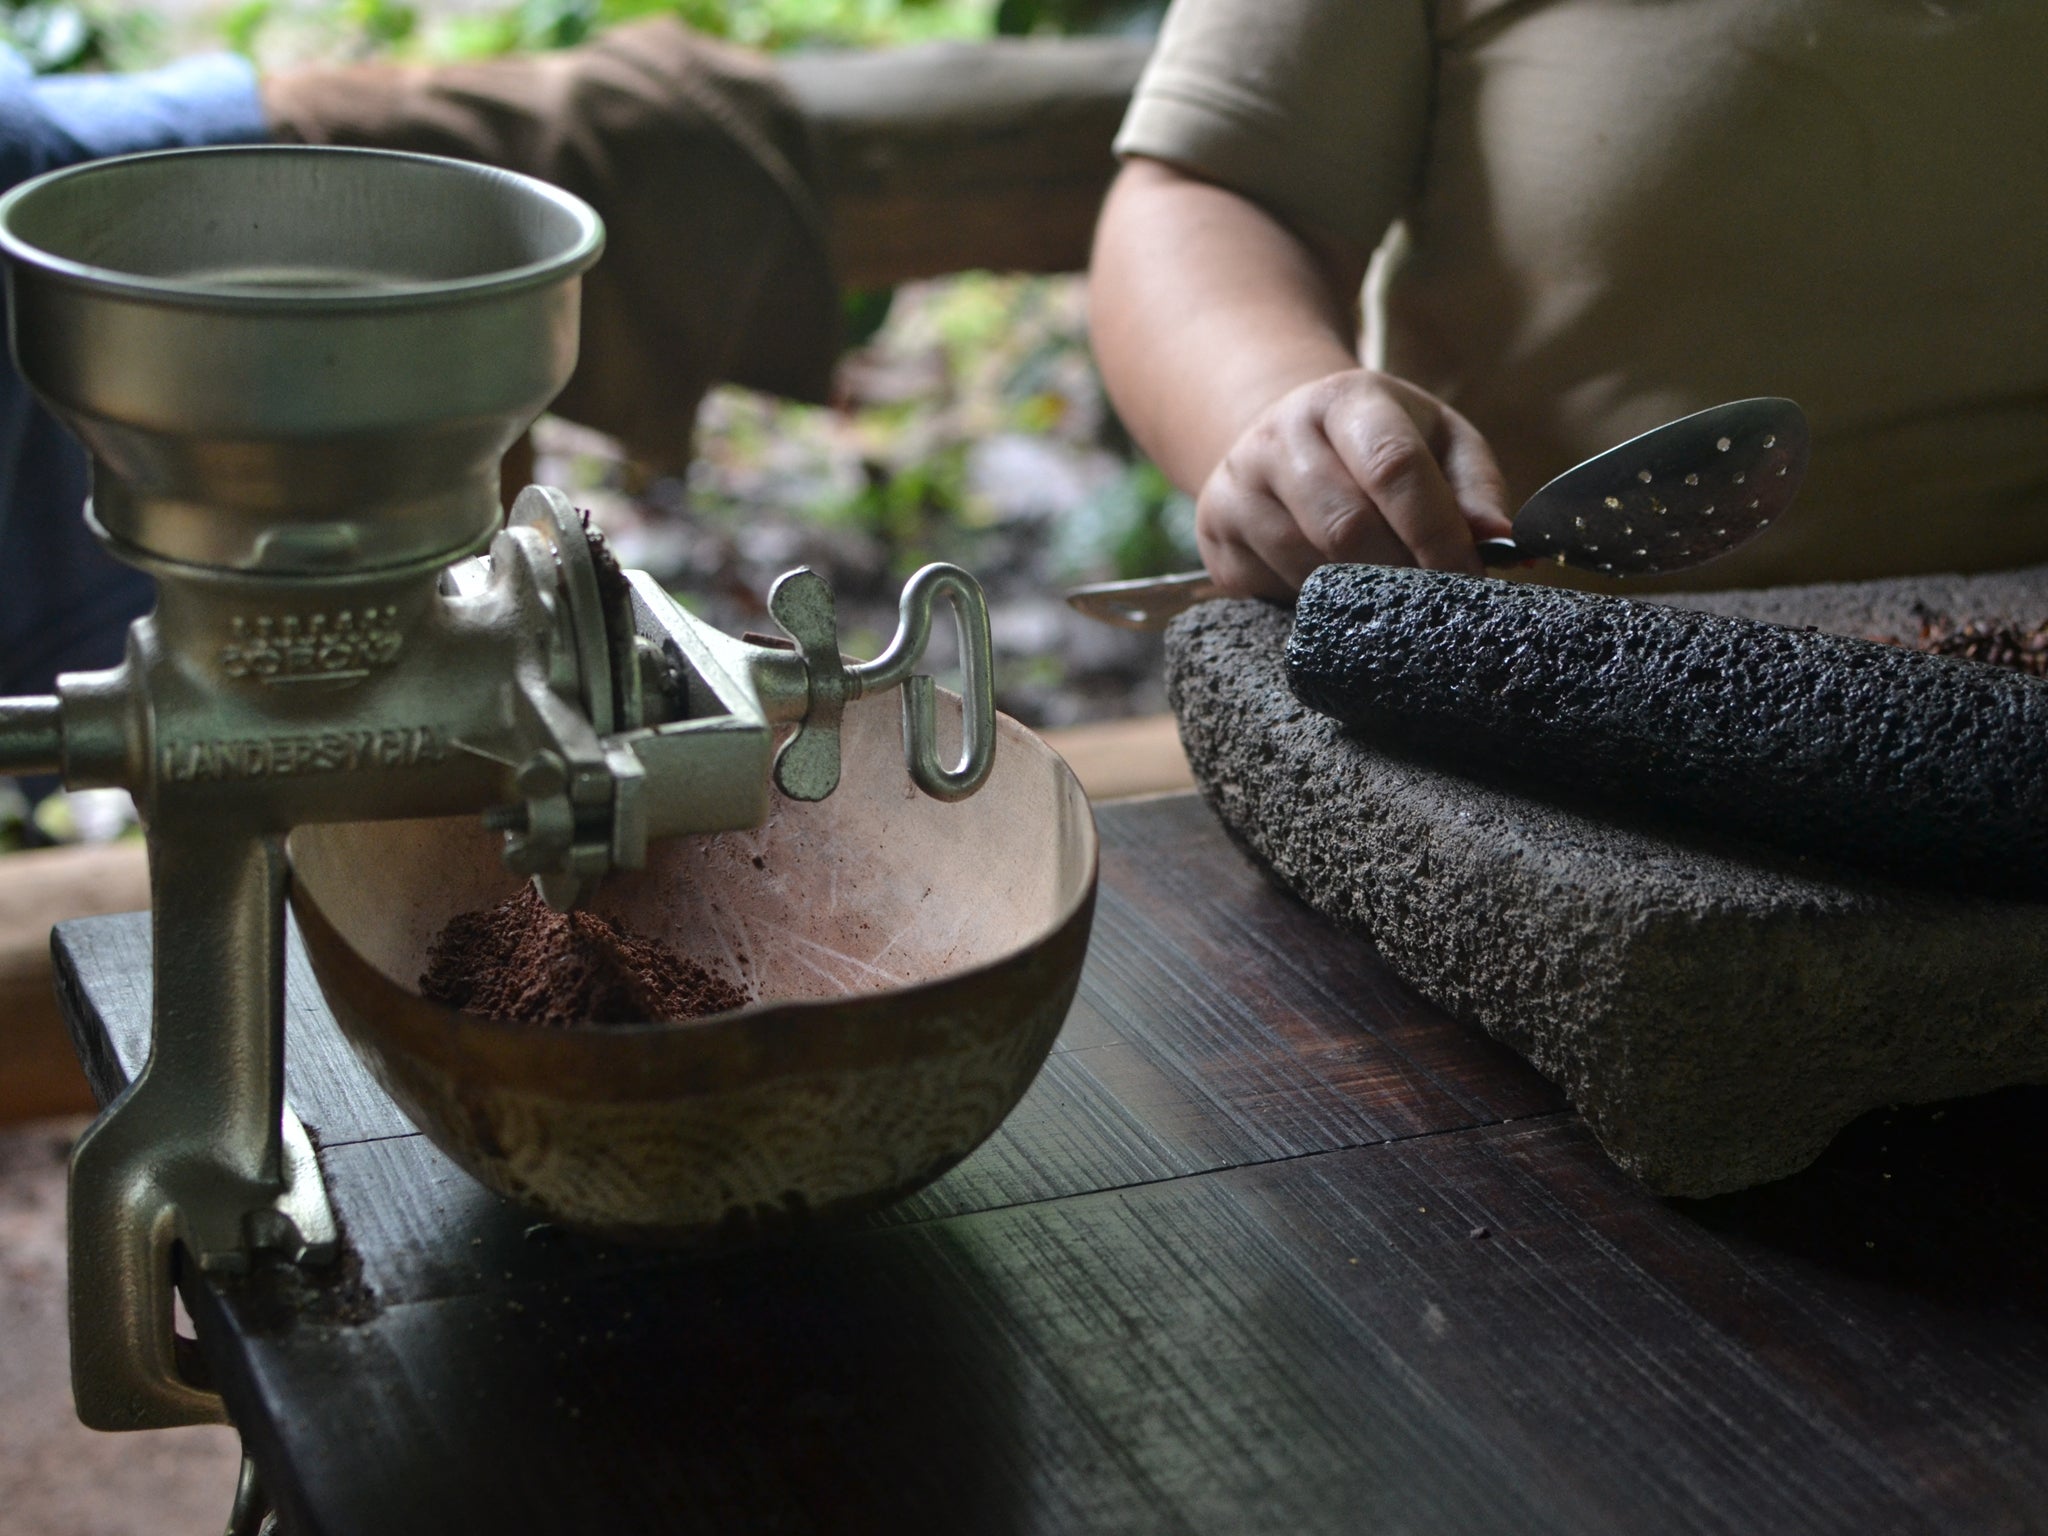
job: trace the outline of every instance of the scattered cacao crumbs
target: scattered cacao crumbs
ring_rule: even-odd
[[[599,914],[582,911],[556,913],[530,885],[495,907],[454,916],[432,943],[418,989],[426,1000],[496,1021],[555,1027],[685,1021],[745,1005],[750,999],[740,987],[656,941],[630,934]]]
[[[586,537],[601,597],[608,609],[615,605],[627,605],[630,601],[630,586],[623,569],[600,528],[593,522],[591,513],[586,509],[579,509],[581,524]]]
[[[1887,642],[1931,653],[2006,667],[2048,679],[2048,620],[2024,629],[2012,624],[1993,624],[1975,621],[1959,624],[1919,603],[1913,608],[1921,626],[1916,638],[1891,638]]]

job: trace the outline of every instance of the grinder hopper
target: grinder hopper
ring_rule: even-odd
[[[446,560],[481,545],[502,520],[497,471],[504,451],[566,382],[577,358],[578,275],[600,256],[603,229],[585,204],[537,181],[434,159],[368,152],[240,148],[141,156],[63,172],[10,199],[0,232],[8,256],[14,354],[27,380],[94,454],[93,516],[112,541],[158,559],[265,574],[316,575]]]

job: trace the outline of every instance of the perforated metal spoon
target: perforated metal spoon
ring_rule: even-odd
[[[1544,560],[1616,577],[1646,576],[1688,569],[1734,551],[1766,530],[1790,506],[1807,467],[1811,435],[1802,409],[1788,398],[1763,397],[1734,401],[1666,423],[1584,461],[1545,484],[1515,513],[1512,538],[1479,541],[1478,553],[1489,567]],[[1077,587],[1067,593],[1067,601],[1083,614],[1125,628],[1156,629],[1187,608],[1222,594],[1205,571]]]

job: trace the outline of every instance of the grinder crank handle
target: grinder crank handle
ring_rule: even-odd
[[[887,648],[872,661],[847,663],[839,653],[833,595],[824,579],[806,568],[785,573],[770,591],[769,610],[796,643],[810,677],[810,704],[798,730],[775,757],[776,786],[794,800],[819,800],[830,794],[839,781],[839,722],[846,702],[901,685],[906,768],[919,789],[934,798],[951,803],[979,790],[992,768],[995,742],[992,645],[986,600],[976,579],[955,565],[936,562],[919,569],[906,584],[899,599],[899,629]],[[934,682],[915,670],[929,644],[934,605],[942,598],[951,604],[961,648],[963,729],[962,755],[951,768],[943,764],[938,738]]]

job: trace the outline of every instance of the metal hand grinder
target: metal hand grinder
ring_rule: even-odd
[[[972,794],[988,773],[995,739],[986,610],[974,581],[953,567],[927,566],[903,591],[901,628],[883,657],[862,665],[841,660],[829,587],[808,570],[784,575],[768,600],[791,645],[747,644],[699,624],[647,577],[596,558],[581,520],[558,491],[533,486],[504,514],[497,487],[501,455],[566,381],[576,360],[580,277],[603,247],[599,219],[573,196],[507,172],[428,158],[336,149],[246,148],[145,155],[54,173],[0,199],[15,358],[26,380],[91,450],[93,528],[111,552],[157,577],[159,608],[133,626],[120,667],[60,678],[57,696],[0,700],[0,774],[58,770],[70,786],[124,786],[148,827],[153,907],[154,1029],[148,1066],[78,1143],[71,1174],[71,1345],[79,1417],[105,1430],[221,1420],[221,1401],[181,1364],[173,1323],[174,1263],[233,1272],[264,1250],[307,1264],[333,1254],[337,1234],[309,1142],[283,1103],[283,916],[289,831],[298,824],[479,813],[504,836],[504,860],[564,906],[610,869],[637,866],[650,837],[751,827],[766,818],[770,783],[799,800],[826,797],[838,782],[838,717],[847,700],[901,684],[909,774],[942,800]],[[958,762],[942,761],[930,678],[914,675],[938,599],[950,601],[962,640],[965,704]]]

